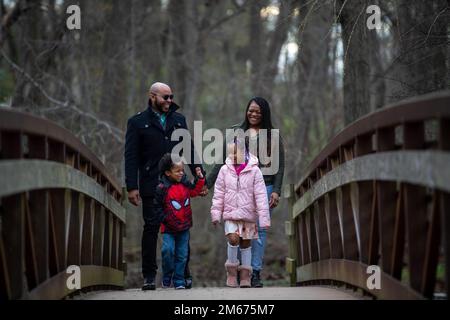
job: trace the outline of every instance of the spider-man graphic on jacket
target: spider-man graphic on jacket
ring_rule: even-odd
[[[205,183],[205,178],[196,178],[192,184],[185,174],[180,182],[171,181],[167,176],[162,175],[156,190],[154,201],[155,209],[161,221],[161,233],[175,233],[187,230],[192,227],[192,212],[189,198],[199,196],[202,189]]]

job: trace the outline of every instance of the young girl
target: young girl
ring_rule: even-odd
[[[225,265],[227,273],[226,286],[231,287],[251,287],[250,277],[252,273],[251,260],[251,239],[258,239],[257,218],[261,228],[267,229],[270,225],[270,219],[266,188],[261,171],[258,167],[258,158],[245,151],[244,144],[236,140],[227,146],[228,156],[225,163],[220,170],[215,184],[211,210],[212,223],[216,226],[222,219],[224,220],[225,234],[228,241],[227,259]],[[237,257],[239,246],[241,254],[241,265]],[[239,271],[240,285],[236,280]]]

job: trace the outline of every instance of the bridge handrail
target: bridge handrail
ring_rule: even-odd
[[[107,172],[105,167],[100,161],[86,146],[67,130],[50,121],[21,112],[0,108],[0,176],[2,180],[0,187],[0,299],[60,299],[78,291],[112,288],[120,288],[124,287],[123,238],[125,234],[125,210],[122,204],[122,192],[116,180]],[[71,272],[78,272],[80,283],[75,280],[69,285]],[[76,266],[80,269],[68,272],[68,266]]]
[[[418,97],[411,98],[389,105],[384,108],[362,117],[340,131],[337,135],[333,137],[315,158],[311,162],[305,170],[305,173],[295,186],[295,190],[300,196],[300,186],[304,185],[308,179],[315,175],[317,168],[326,165],[326,160],[334,155],[338,155],[340,147],[348,145],[357,137],[366,137],[373,134],[378,130],[389,127],[395,127],[403,124],[424,121],[431,119],[446,119],[450,118],[450,91],[443,91],[436,93],[432,93]]]
[[[92,151],[73,134],[69,131],[53,122],[27,113],[7,108],[0,108],[0,127],[2,132],[20,132],[27,135],[46,137],[52,141],[62,143],[67,147],[74,151],[77,151],[81,157],[80,161],[86,161],[91,163],[93,172],[98,171],[104,180],[110,184],[113,189],[117,193],[116,197],[119,201],[122,192],[122,188],[115,178],[109,174],[105,166]]]
[[[291,277],[291,285],[332,284],[343,284],[356,288],[375,297],[390,299],[433,298],[436,288],[443,285],[437,282],[437,267],[446,278],[438,280],[445,283],[445,288],[437,289],[448,296],[450,268],[450,241],[449,237],[450,215],[450,90],[407,100],[362,117],[344,129],[330,141],[308,167],[306,173],[297,185],[286,185],[285,198],[289,199],[290,221],[286,221],[286,234],[289,239],[289,255],[286,261],[286,267]],[[381,269],[382,288],[373,290],[367,287],[367,268],[374,265]]]

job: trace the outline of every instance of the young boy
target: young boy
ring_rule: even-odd
[[[200,168],[196,168],[196,176],[193,185],[188,179],[184,172],[184,166],[182,161],[173,161],[171,154],[165,154],[158,165],[161,173],[160,182],[156,189],[154,203],[156,212],[159,216],[162,222],[161,227],[161,232],[163,236],[162,251],[162,268],[163,272],[162,287],[169,288],[173,282],[174,289],[186,289],[185,276],[185,268],[188,256],[189,230],[192,226],[192,213],[190,205],[190,198],[195,197],[199,195],[204,185],[205,181]]]

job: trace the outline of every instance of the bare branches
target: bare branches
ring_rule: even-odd
[[[361,16],[365,11],[365,7],[362,7],[357,18],[356,19],[354,23],[351,31],[349,35],[348,44],[347,42],[344,56],[344,65],[346,64],[347,60],[348,53],[350,48],[351,48],[351,43],[353,36],[355,32],[356,27],[358,26],[358,22],[361,17]]]
[[[9,58],[5,53],[3,50],[0,50],[1,55],[10,66],[19,73],[23,76],[34,86],[42,93],[44,97],[52,103],[62,107],[67,107],[68,103],[69,102],[63,102],[56,99],[55,99],[49,95],[47,93],[44,88],[27,73],[10,59]]]
[[[3,50],[0,50],[1,55],[10,66],[24,77],[28,81],[35,87],[39,90],[42,95],[50,102],[57,106],[50,108],[40,110],[41,113],[46,113],[58,111],[62,109],[69,109],[79,115],[88,119],[93,120],[96,124],[98,126],[104,127],[107,131],[115,139],[122,144],[124,135],[123,131],[115,127],[109,123],[103,120],[99,119],[96,115],[82,110],[73,103],[71,103],[68,101],[61,101],[50,96],[41,84],[40,84],[32,77],[26,72],[16,64],[5,54]]]
[[[228,15],[226,15],[213,23],[208,29],[208,33],[210,33],[227,22],[237,17],[243,13],[246,9],[246,3],[245,3],[237,8],[239,9],[235,11],[232,14]]]
[[[424,41],[425,44],[428,40],[431,34],[432,30],[440,16],[445,13],[445,12],[450,10],[450,7],[447,7],[442,10],[442,11],[437,14],[433,22],[430,27],[426,37]]]

